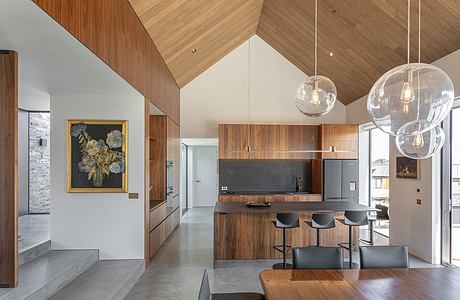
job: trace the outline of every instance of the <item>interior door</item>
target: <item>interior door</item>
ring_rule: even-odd
[[[194,206],[202,207],[209,206],[213,206],[217,203],[218,189],[217,158],[217,147],[213,146],[201,146],[197,147],[194,147],[193,153],[194,161],[194,188],[195,192],[194,199]]]

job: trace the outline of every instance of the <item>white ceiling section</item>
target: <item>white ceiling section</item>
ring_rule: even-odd
[[[251,39],[250,60],[251,67],[249,80],[249,41],[245,42],[181,89],[181,137],[186,138],[217,138],[217,123],[258,123],[309,124],[332,123],[345,123],[345,107],[341,102],[337,101],[334,109],[325,116],[317,118],[309,118],[300,113],[296,107],[294,95],[297,87],[306,77],[304,73],[281,55],[258,36],[254,35]],[[249,81],[251,91],[249,114],[248,119],[248,85]],[[340,90],[337,96],[340,100]]]
[[[55,94],[77,94],[133,97],[140,94],[76,39],[45,13],[30,0],[0,0],[0,49],[17,51],[19,58],[19,104],[20,108],[32,110],[49,110],[49,96]]]

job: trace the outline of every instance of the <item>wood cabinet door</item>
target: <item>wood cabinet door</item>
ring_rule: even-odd
[[[336,147],[337,150],[346,150],[351,152],[322,153],[322,159],[358,159],[359,139],[359,130],[358,125],[354,124],[324,124],[320,126],[320,144],[323,149],[327,149],[332,146]]]
[[[288,155],[286,151],[288,138],[287,137],[287,127],[282,125],[250,125],[250,134],[249,145],[252,151],[252,158],[257,159],[282,159],[287,158]]]
[[[218,124],[218,135],[219,141],[218,145],[219,151],[219,159],[246,159],[250,158],[248,150],[249,125],[245,124]]]
[[[292,159],[313,159],[317,157],[317,153],[305,152],[301,151],[318,150],[318,143],[319,127],[316,125],[284,125],[286,133],[285,136],[285,141],[286,145],[285,148],[289,151],[287,157],[287,158]]]

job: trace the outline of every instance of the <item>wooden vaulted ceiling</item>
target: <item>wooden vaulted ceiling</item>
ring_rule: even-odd
[[[307,74],[313,74],[314,34],[314,0],[129,0],[152,38],[180,87],[185,85],[256,33],[282,55]],[[338,89],[338,97],[344,104],[348,104],[367,94],[375,81],[388,70],[406,62],[406,40],[407,2],[402,0],[318,0],[318,74],[326,76],[333,80]],[[430,63],[460,48],[460,0],[422,0],[422,14],[421,61]],[[417,59],[418,9],[418,0],[412,0],[412,18],[411,59],[414,63]]]

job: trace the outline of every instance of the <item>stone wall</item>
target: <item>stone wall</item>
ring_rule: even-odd
[[[29,213],[49,213],[50,209],[50,113],[30,113],[29,115]]]

